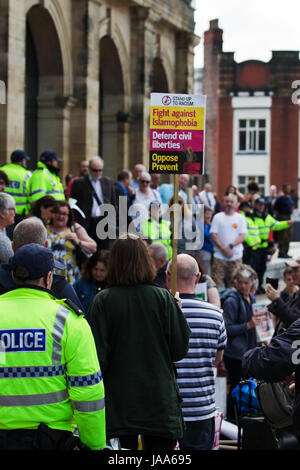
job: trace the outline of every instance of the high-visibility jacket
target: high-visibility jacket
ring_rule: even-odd
[[[0,169],[6,173],[10,181],[10,185],[5,188],[5,192],[11,195],[14,199],[16,204],[16,208],[17,214],[22,215],[26,215],[29,211],[29,193],[30,189],[29,184],[29,180],[32,174],[29,170],[18,164],[14,163],[10,163],[1,167]]]
[[[246,220],[247,226],[247,231],[248,231],[245,237],[245,244],[249,247],[254,250],[256,250],[260,244],[261,241],[259,229],[257,224],[252,214],[251,213],[249,214],[242,211],[238,211],[244,216]]]
[[[269,214],[264,214],[260,215],[256,212],[254,212],[254,220],[258,227],[261,240],[260,244],[259,244],[258,248],[264,248],[268,247],[268,243],[269,235],[271,230],[276,231],[283,230],[289,228],[288,221],[278,221]]]
[[[172,258],[172,249],[171,240],[172,236],[170,226],[170,222],[166,220],[161,218],[158,223],[154,218],[149,217],[148,220],[143,223],[142,227],[142,231],[143,235],[149,239],[152,243],[156,242],[160,242],[165,245],[168,252],[168,259]]]
[[[76,308],[70,308],[66,300],[57,300],[47,289],[22,287],[0,295],[0,429],[36,429],[40,423],[44,423],[51,428],[73,432],[77,423],[80,438],[83,443],[92,449],[102,449],[106,443],[105,420],[104,387],[93,336],[88,323]]]
[[[52,172],[50,172],[46,165],[42,162],[38,162],[37,169],[33,173],[31,177],[29,182],[30,188],[29,200],[30,204],[43,197],[47,195],[51,196],[57,200],[65,200],[65,196],[63,186],[59,177],[59,176]]]

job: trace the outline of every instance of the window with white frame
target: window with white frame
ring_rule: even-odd
[[[241,193],[245,194],[248,190],[247,185],[248,187],[249,182],[254,181],[258,184],[260,191],[261,195],[265,195],[265,176],[251,176],[239,175],[238,178],[238,188]]]
[[[250,153],[265,152],[266,150],[266,119],[239,119],[238,124],[239,128],[238,152],[244,152]]]

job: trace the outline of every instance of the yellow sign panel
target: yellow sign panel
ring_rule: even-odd
[[[150,121],[150,129],[169,129],[200,130],[204,129],[204,116],[205,108],[171,107],[151,106]]]

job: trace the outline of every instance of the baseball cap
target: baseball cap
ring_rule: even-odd
[[[286,260],[285,264],[290,267],[294,268],[298,268],[300,265],[300,257],[297,258],[293,260],[287,261]]]
[[[255,200],[255,204],[265,204],[265,199],[261,197],[260,197]]]
[[[41,278],[54,268],[60,269],[64,269],[64,265],[54,260],[53,253],[51,250],[39,244],[32,243],[20,247],[16,252],[9,263],[11,270],[17,278],[24,281],[31,280],[36,280]]]
[[[48,150],[46,150],[42,152],[40,156],[40,160],[44,162],[49,162],[54,159],[58,161],[62,162],[62,159],[58,157],[56,153],[54,151]]]
[[[30,160],[30,158],[26,153],[24,150],[16,149],[18,150],[14,150],[11,154],[11,162],[13,163],[22,161],[23,159]]]

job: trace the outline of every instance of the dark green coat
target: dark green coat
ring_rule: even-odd
[[[176,439],[182,436],[183,422],[179,392],[174,370],[173,362],[182,359],[187,353],[190,330],[185,318],[173,297],[166,289],[150,285],[140,285],[138,286],[122,286],[105,289],[95,297],[87,317],[94,335],[105,386],[107,437],[109,438],[140,433],[146,435],[150,435]]]

